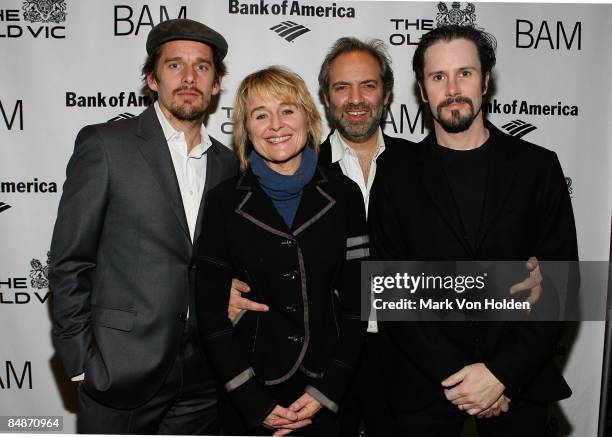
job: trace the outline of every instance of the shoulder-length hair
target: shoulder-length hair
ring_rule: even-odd
[[[320,116],[313,99],[306,85],[300,76],[284,67],[278,66],[271,66],[248,75],[241,83],[236,93],[234,105],[233,120],[233,135],[234,149],[239,159],[241,171],[245,171],[249,164],[249,154],[253,147],[249,138],[247,130],[248,104],[250,96],[255,95],[265,98],[274,98],[286,103],[294,104],[305,113],[308,125],[309,138],[316,153],[318,153],[320,139],[322,132],[322,125]]]

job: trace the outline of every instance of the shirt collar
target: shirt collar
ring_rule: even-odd
[[[346,143],[337,130],[336,129],[330,137],[331,153],[331,162],[334,163],[340,161],[344,158],[347,153],[355,156],[355,154],[351,147]],[[385,149],[385,144],[383,135],[380,126],[377,131],[378,138],[377,147],[376,151],[373,157],[374,161]]]
[[[183,132],[177,131],[169,122],[161,109],[158,100],[154,104],[155,111],[163,131],[164,137],[169,144],[175,140],[180,138],[184,143],[185,141]],[[201,156],[212,146],[212,142],[203,123],[201,124],[201,136],[202,142],[194,147],[190,153],[190,156]]]

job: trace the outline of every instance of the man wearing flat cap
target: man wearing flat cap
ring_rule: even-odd
[[[151,30],[146,45],[148,56],[143,68],[144,91],[156,102],[136,118],[84,127],[78,134],[73,154],[69,162],[51,245],[50,285],[53,292],[53,341],[67,376],[79,383],[78,431],[82,433],[123,434],[218,434],[217,396],[214,379],[204,353],[197,348],[195,321],[190,311],[194,282],[193,243],[199,234],[198,217],[207,206],[202,200],[206,192],[237,172],[237,163],[231,151],[209,136],[203,123],[212,96],[218,94],[225,69],[223,59],[227,52],[227,43],[219,33],[195,20],[177,19],[163,22]]]

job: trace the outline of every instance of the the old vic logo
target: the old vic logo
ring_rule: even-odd
[[[49,259],[49,252],[47,252],[47,258],[44,263],[40,260],[36,258],[31,259],[30,264],[29,277],[0,277],[0,304],[14,304],[21,305],[33,303],[36,304],[45,304],[49,298],[51,294],[48,288]]]
[[[59,24],[65,22],[67,17],[67,0],[24,0],[22,6],[23,15],[21,18],[19,9],[0,9],[0,38],[14,38],[29,37],[37,39],[43,38],[50,39],[66,39],[65,26]]]

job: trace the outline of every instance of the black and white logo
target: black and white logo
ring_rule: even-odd
[[[579,115],[579,106],[559,101],[555,103],[550,102],[545,104],[539,103],[535,103],[524,100],[518,100],[516,99],[511,102],[505,102],[494,97],[494,99],[483,104],[483,112],[490,114],[498,114],[526,116],[546,116],[569,117],[575,117]]]
[[[136,115],[126,112],[120,114],[119,115],[108,120],[110,122],[118,121],[121,120],[130,119],[136,117]]]
[[[50,255],[47,251],[47,258],[44,262],[36,258],[31,259],[29,265],[29,271],[28,275],[18,276],[0,276],[0,305],[46,304],[51,295],[48,276],[49,275]]]
[[[322,6],[316,6],[301,3],[297,0],[290,1],[284,0],[280,3],[271,3],[265,0],[259,0],[254,2],[250,2],[237,0],[228,0],[228,14],[251,15],[272,15],[276,16],[281,15],[308,17],[333,18],[355,18],[355,7],[339,6],[334,2],[330,5]]]
[[[297,38],[302,35],[310,31],[308,28],[292,21],[285,21],[281,23],[274,26],[268,29],[273,31],[288,42],[293,42]]]
[[[11,208],[11,205],[9,205],[3,202],[0,202],[0,213],[1,213]]]
[[[147,33],[156,25],[164,21],[170,20],[172,18],[179,18],[183,19],[187,18],[187,6],[168,5],[152,6],[146,4],[142,5],[114,5],[114,36],[137,36],[142,33]]]
[[[14,106],[9,102],[5,100],[0,99],[0,112],[2,115],[2,119],[7,130],[12,130],[14,129],[23,130],[23,118],[23,100],[20,99],[15,102]]]
[[[19,362],[10,360],[3,363],[5,372],[0,372],[0,389],[4,390],[9,389],[33,389],[32,380],[32,366],[31,361]]]
[[[39,290],[49,288],[49,283],[48,278],[50,258],[50,252],[47,252],[47,259],[45,264],[43,265],[41,261],[35,258],[30,261],[31,270],[29,275],[30,279],[30,283],[31,287]]]
[[[150,104],[150,99],[145,96],[133,91],[130,92],[122,91],[114,95],[106,95],[100,92],[90,95],[80,95],[72,91],[67,91],[65,94],[65,106],[70,108],[77,107],[81,108],[116,107],[144,107]]]
[[[532,131],[537,129],[537,127],[524,121],[520,120],[515,120],[510,122],[503,125],[502,128],[509,134],[518,138],[520,138]]]
[[[436,18],[437,27],[452,25],[470,26],[475,27],[476,23],[475,5],[472,3],[467,3],[466,7],[462,10],[459,2],[452,2],[450,11],[445,2],[439,2],[437,6],[439,11]]]
[[[57,183],[52,181],[39,181],[37,177],[32,180],[27,182],[23,181],[5,181],[7,180],[0,181],[0,193],[40,193],[44,194],[51,193],[57,193]]]
[[[552,21],[544,20],[539,22],[525,19],[517,19],[515,27],[515,48],[530,49],[557,50],[582,50],[582,23],[579,21],[571,23],[560,21]]]
[[[33,23],[39,22],[44,23],[58,23],[66,21],[66,0],[24,0],[22,10],[23,8],[23,14],[24,20]]]
[[[63,24],[67,19],[67,0],[23,0],[21,11],[18,9],[0,9],[0,38],[16,39],[24,37],[38,39],[66,39],[66,28]]]
[[[572,179],[569,177],[565,177],[565,181],[567,188],[569,194],[571,198],[573,198],[573,194]]]

